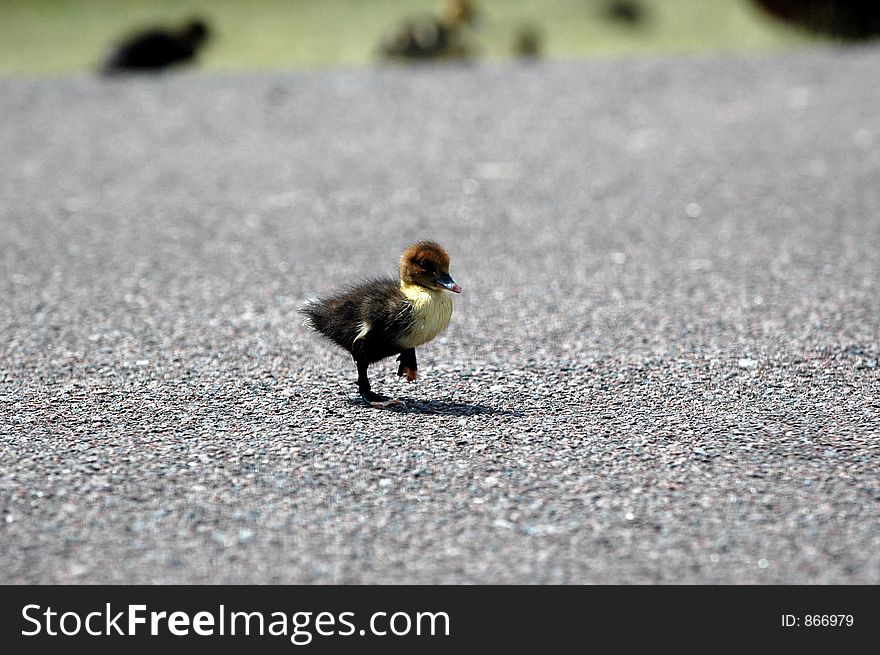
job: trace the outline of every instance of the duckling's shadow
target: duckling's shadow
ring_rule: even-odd
[[[388,411],[396,413],[432,414],[442,415],[459,416],[494,415],[521,416],[519,412],[495,408],[484,405],[434,400],[428,401],[419,401],[411,398],[401,397],[402,405],[393,405],[382,407],[374,407],[362,399],[358,398],[349,398],[349,403],[355,406],[366,407],[382,411]]]

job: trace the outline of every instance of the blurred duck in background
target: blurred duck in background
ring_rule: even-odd
[[[628,25],[634,27],[640,24],[644,19],[644,11],[642,5],[635,0],[611,0],[605,4],[603,14],[606,19],[621,24]]]
[[[465,30],[474,25],[476,14],[473,4],[470,0],[447,0],[439,15],[419,17],[408,20],[386,39],[382,45],[381,52],[385,57],[409,59],[465,58],[473,55],[473,49],[467,42]]]
[[[753,0],[764,10],[775,17],[793,25],[821,34],[844,40],[858,40],[880,37],[880,1],[876,0]]]
[[[100,71],[105,74],[114,74],[138,71],[156,71],[174,65],[192,62],[198,51],[208,39],[210,34],[208,26],[203,19],[189,19],[184,26],[177,30],[154,28],[141,31],[132,35],[117,45],[107,54]]]
[[[513,51],[514,56],[525,59],[534,59],[540,57],[542,53],[542,35],[540,31],[534,24],[527,23],[520,26],[517,30],[514,36]]]

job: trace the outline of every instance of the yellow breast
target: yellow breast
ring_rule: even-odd
[[[431,290],[415,285],[409,285],[401,284],[401,290],[413,306],[413,322],[400,338],[400,345],[406,348],[414,348],[432,340],[448,326],[451,317],[453,306],[452,300],[447,293],[441,290]]]

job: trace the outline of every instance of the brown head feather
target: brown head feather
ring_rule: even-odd
[[[450,263],[449,256],[445,249],[434,241],[419,241],[408,246],[401,256],[399,265],[400,279],[406,284],[415,284],[429,288],[434,288],[432,281],[437,278],[437,274],[448,273]]]

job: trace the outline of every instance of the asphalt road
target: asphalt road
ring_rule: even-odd
[[[177,74],[143,79],[0,80],[0,435],[0,583],[880,583],[880,84],[880,48],[747,58],[715,57],[248,75]],[[448,333],[419,351],[422,378],[413,386],[397,380],[393,361],[373,369],[374,388],[407,399],[406,410],[374,410],[356,400],[352,362],[302,328],[298,303],[354,277],[391,272],[405,243],[430,236],[452,253],[452,275],[463,286]]]

